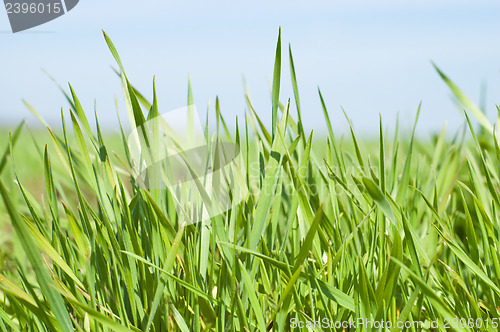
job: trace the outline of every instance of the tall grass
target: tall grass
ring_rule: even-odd
[[[279,36],[272,89],[272,128],[266,128],[246,95],[247,113],[243,122],[236,121],[236,134],[230,134],[216,102],[217,138],[224,136],[241,147],[247,171],[245,181],[250,193],[242,203],[208,221],[185,226],[186,216],[178,214],[175,197],[168,189],[145,190],[136,180],[124,130],[121,126],[123,151],[117,154],[108,148],[98,122],[92,127],[73,88],[67,95],[71,108],[70,114],[62,114],[62,133],[48,129],[53,150],[38,143],[43,169],[33,170],[45,185],[42,195],[31,195],[16,172],[23,167],[17,148],[22,125],[13,133],[0,162],[0,192],[14,232],[10,243],[17,249],[0,274],[0,331],[198,331],[203,330],[236,331],[290,330],[292,319],[303,321],[355,321],[360,318],[393,322],[393,331],[400,330],[395,322],[464,319],[455,330],[494,330],[492,322],[499,319],[500,292],[499,233],[500,150],[493,128],[484,115],[439,69],[439,73],[466,109],[478,119],[483,129],[477,135],[466,113],[469,135],[459,134],[448,140],[444,130],[428,144],[415,139],[419,110],[411,134],[386,136],[380,118],[378,147],[358,139],[351,126],[349,140],[334,135],[325,99],[319,94],[330,135],[318,139],[303,129],[298,87],[291,48],[289,54],[294,100],[280,103],[281,41]],[[104,36],[119,66],[128,115],[134,128],[159,115],[155,90],[151,103],[130,84],[113,43]],[[469,323],[482,321],[480,329]],[[188,104],[193,94],[189,87]]]

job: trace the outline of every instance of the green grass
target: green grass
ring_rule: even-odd
[[[307,321],[327,319],[340,322],[364,319],[393,322],[397,332],[396,321],[439,321],[442,329],[445,319],[466,318],[454,331],[493,330],[494,320],[498,323],[500,302],[499,221],[500,151],[493,129],[479,109],[442,72],[438,72],[466,110],[469,131],[449,137],[445,131],[428,142],[416,138],[418,109],[412,135],[397,133],[389,137],[381,120],[378,143],[358,138],[352,128],[348,138],[335,136],[326,102],[319,92],[329,133],[325,138],[304,132],[292,51],[288,49],[294,94],[292,101],[280,102],[281,42],[278,37],[270,110],[274,128],[266,128],[254,112],[250,98],[246,97],[247,115],[236,123],[236,134],[225,131],[226,123],[216,104],[217,136],[240,144],[248,173],[245,180],[250,192],[244,201],[232,209],[205,222],[189,224],[188,215],[179,215],[173,194],[167,190],[147,190],[140,186],[129,171],[133,165],[125,139],[102,135],[98,123],[91,125],[72,88],[67,96],[73,111],[62,118],[62,131],[50,131],[31,141],[26,128],[19,128],[20,139],[2,134],[4,151],[1,169],[0,191],[4,204],[1,209],[0,331],[132,331],[203,330],[236,331],[290,330],[292,320]],[[159,115],[154,91],[151,103],[131,86],[114,45],[104,36],[118,64],[133,128]],[[477,118],[482,128],[475,134],[468,113]],[[190,87],[187,100],[193,100]],[[481,328],[474,327],[481,320]]]

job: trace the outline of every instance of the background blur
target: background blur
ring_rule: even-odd
[[[463,122],[463,115],[458,112],[448,90],[431,65],[431,59],[472,99],[485,107],[491,120],[496,116],[495,104],[500,103],[500,3],[496,1],[363,1],[330,3],[326,1],[190,1],[188,5],[177,1],[81,0],[78,6],[63,17],[23,33],[12,34],[5,11],[0,12],[0,122],[4,128],[27,118],[33,126],[38,123],[21,102],[22,97],[28,101],[54,126],[60,125],[60,108],[69,108],[63,96],[42,70],[47,71],[66,87],[68,81],[72,83],[87,113],[92,113],[94,97],[97,101],[97,114],[107,129],[117,130],[114,96],[118,96],[123,120],[126,121],[120,81],[110,68],[115,63],[102,36],[101,28],[105,30],[115,43],[131,82],[147,96],[151,97],[152,77],[156,75],[161,113],[186,105],[187,79],[190,73],[198,110],[204,113],[209,97],[214,102],[216,94],[220,96],[222,112],[228,122],[234,124],[235,115],[242,117],[245,110],[243,76],[248,83],[257,113],[269,124],[271,119],[270,84],[272,78],[278,27],[282,25],[283,63],[281,101],[293,96],[290,83],[288,56],[288,42],[292,45],[306,130],[326,130],[316,87],[321,89],[337,130],[344,130],[347,125],[339,106],[344,107],[359,134],[375,134],[378,130],[378,113],[382,114],[386,126],[393,127],[398,111],[403,126],[410,127],[419,102],[423,100],[419,133],[431,133],[439,130],[446,120],[450,129],[458,128]]]

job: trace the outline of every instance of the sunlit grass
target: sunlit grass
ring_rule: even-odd
[[[133,331],[200,330],[237,331],[290,330],[292,318],[301,321],[329,320],[343,322],[364,318],[374,321],[391,321],[395,327],[397,321],[430,321],[460,318],[468,320],[453,330],[494,330],[492,321],[498,321],[500,300],[499,223],[500,150],[491,125],[480,111],[443,73],[439,73],[465,108],[482,124],[477,136],[466,114],[468,129],[449,138],[445,131],[428,141],[417,140],[419,105],[415,107],[415,125],[412,132],[398,132],[389,137],[380,118],[378,142],[366,142],[351,129],[344,139],[334,133],[326,102],[320,94],[329,135],[323,138],[304,131],[291,48],[289,56],[294,97],[280,102],[281,44],[278,40],[269,116],[273,119],[273,128],[266,128],[253,109],[250,97],[246,97],[247,115],[237,121],[235,134],[225,130],[226,123],[216,103],[215,112],[218,131],[214,134],[240,144],[248,174],[245,180],[250,192],[247,198],[233,209],[210,220],[182,227],[186,218],[176,212],[175,200],[169,190],[146,190],[137,183],[129,170],[134,164],[127,151],[126,131],[119,140],[102,135],[99,124],[90,124],[74,90],[67,92],[72,111],[62,118],[62,131],[51,130],[27,143],[30,136],[21,125],[17,134],[3,144],[5,149],[0,185],[3,199],[1,229],[0,330],[5,331]],[[121,120],[131,119],[133,128],[159,115],[155,91],[150,102],[131,86],[112,42],[104,36],[119,66],[128,110]],[[481,329],[469,324],[482,321]],[[189,87],[188,105],[193,93]]]

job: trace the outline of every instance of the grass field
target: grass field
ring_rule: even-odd
[[[138,184],[124,130],[119,138],[102,135],[98,124],[91,126],[74,90],[67,92],[72,111],[62,118],[63,130],[32,134],[21,125],[10,137],[3,131],[0,191],[4,204],[0,206],[0,331],[203,331],[285,331],[293,329],[367,331],[379,329],[359,321],[385,322],[386,331],[445,330],[446,325],[456,331],[497,331],[500,305],[499,217],[500,151],[493,127],[479,109],[442,73],[438,72],[466,111],[467,130],[455,134],[443,132],[426,142],[414,137],[420,108],[416,104],[414,132],[387,134],[381,117],[377,142],[359,139],[353,129],[345,138],[332,131],[328,108],[319,92],[329,133],[326,138],[303,131],[297,82],[291,52],[288,56],[294,93],[290,101],[279,99],[282,60],[281,43],[278,39],[270,112],[274,126],[266,129],[246,98],[247,116],[236,121],[236,133],[226,131],[226,122],[216,104],[209,116],[215,116],[218,130],[205,136],[238,144],[246,171],[239,179],[249,190],[242,203],[201,223],[191,219],[192,213],[178,213],[181,202],[170,189],[148,189]],[[133,128],[159,116],[155,90],[150,102],[131,86],[112,41],[104,37],[119,66],[128,108],[121,121],[131,118]],[[476,133],[470,120],[476,119],[480,126]],[[188,90],[188,106],[192,100],[192,90]]]

